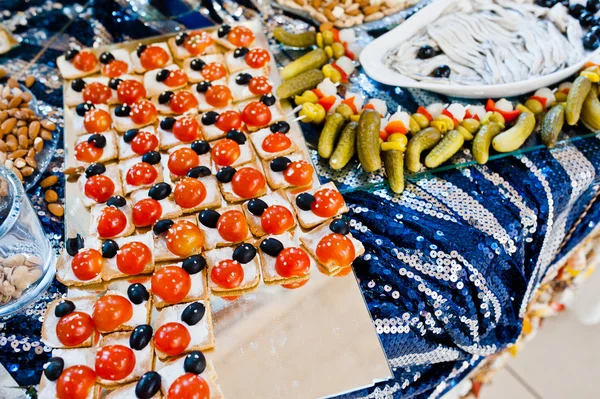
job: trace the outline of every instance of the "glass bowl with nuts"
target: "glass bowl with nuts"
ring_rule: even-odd
[[[23,186],[16,175],[10,170],[0,165],[0,317],[16,313],[37,299],[46,289],[54,278],[56,258],[54,250],[45,234],[37,215],[27,197]]]

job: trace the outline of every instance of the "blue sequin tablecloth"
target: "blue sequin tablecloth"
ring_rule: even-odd
[[[356,398],[437,398],[458,382],[486,356],[496,353],[517,339],[521,331],[523,315],[541,281],[556,272],[556,265],[594,229],[600,215],[600,204],[597,197],[600,187],[600,139],[589,138],[548,150],[540,150],[516,157],[509,157],[478,166],[449,171],[407,182],[406,192],[399,196],[391,194],[384,188],[344,190],[353,232],[366,246],[366,254],[355,262],[355,271],[394,375],[394,380],[345,396]],[[0,57],[0,65],[22,80],[31,73],[38,79],[31,89],[39,101],[40,110],[59,126],[58,134],[62,134],[62,85],[54,60],[72,43],[87,46],[131,40],[187,28],[197,28],[256,14],[248,0],[235,2],[226,0],[200,2],[205,8],[193,9],[199,2],[169,1],[169,9],[154,9],[145,1],[92,1],[0,0],[0,22],[22,42],[18,47]],[[38,384],[43,363],[50,357],[50,349],[40,342],[41,319],[48,303],[66,290],[56,282],[42,298],[19,315],[0,322],[0,362],[21,386]],[[423,92],[384,89],[361,74],[356,82],[370,97],[382,92],[389,105],[401,105],[412,111],[418,103],[434,100],[431,95]],[[63,221],[49,214],[40,187],[34,187],[28,193],[48,235],[58,252],[63,240]],[[60,176],[59,195],[64,200],[63,150],[59,148],[43,177],[52,174]],[[266,25],[292,23],[290,19],[273,14],[265,20]],[[176,17],[165,19],[163,15],[170,13]],[[250,8],[240,11],[239,4]]]

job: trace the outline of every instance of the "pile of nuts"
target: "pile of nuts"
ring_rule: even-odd
[[[15,254],[5,259],[0,257],[0,304],[4,304],[21,296],[22,292],[35,283],[42,277],[43,273],[41,268],[43,263],[39,257],[28,254]]]
[[[419,0],[276,0],[281,4],[293,8],[301,9],[308,12],[310,15],[321,23],[331,22],[335,26],[339,28],[345,28],[381,19],[385,16],[391,15],[417,4]]]

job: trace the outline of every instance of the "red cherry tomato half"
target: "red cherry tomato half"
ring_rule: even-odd
[[[115,189],[115,185],[113,181],[108,177],[104,175],[94,175],[86,180],[84,187],[84,192],[87,197],[90,198],[99,203],[103,203],[107,201],[114,193]]]
[[[56,395],[57,399],[87,399],[96,382],[96,373],[90,367],[82,365],[76,365],[71,367],[64,369],[57,380],[56,389]]]
[[[200,165],[200,161],[198,155],[190,148],[184,147],[178,149],[172,153],[169,157],[168,163],[168,167],[171,173],[177,176],[185,176],[191,169]]]
[[[95,328],[94,323],[91,316],[86,313],[75,311],[60,318],[56,326],[56,331],[57,337],[62,344],[66,346],[76,346],[81,344],[87,340],[92,334]]]
[[[89,72],[95,69],[98,63],[98,60],[94,54],[88,51],[81,51],[77,53],[73,59],[73,65],[79,70],[85,72]]]
[[[98,233],[101,238],[111,238],[116,236],[120,234],[125,228],[127,224],[127,218],[123,212],[115,207],[110,206],[102,209],[97,228]]]
[[[84,248],[77,253],[73,258],[71,264],[72,271],[79,280],[86,281],[96,278],[101,273],[103,265],[103,259],[101,254],[98,250],[90,248]]]
[[[171,98],[170,103],[170,107],[172,111],[178,114],[182,114],[194,108],[198,107],[198,101],[191,92],[185,91],[180,91],[175,93]]]
[[[252,68],[256,69],[264,67],[270,60],[270,55],[268,51],[264,49],[260,48],[254,48],[247,53],[245,57],[246,63]]]
[[[188,79],[187,75],[184,70],[173,70],[169,72],[169,74],[163,83],[167,86],[170,87],[178,87],[182,86],[186,84]]]
[[[148,265],[152,263],[152,251],[145,243],[134,241],[122,245],[117,253],[116,260],[117,268],[123,273],[133,275],[141,274]]]
[[[119,295],[109,294],[101,297],[95,302],[92,318],[97,329],[101,332],[110,332],[115,330],[123,324],[130,320],[133,314],[133,307],[131,302],[123,296]]]
[[[227,36],[228,41],[237,47],[248,47],[254,41],[255,37],[253,33],[249,28],[242,26],[235,26],[230,31]]]
[[[116,78],[121,76],[127,73],[129,69],[129,65],[125,62],[120,60],[114,60],[107,64],[102,67],[102,74],[110,78]]]
[[[190,142],[195,140],[199,138],[200,134],[200,127],[198,123],[194,117],[190,116],[186,116],[179,119],[174,123],[172,131],[175,137],[179,140],[183,142]]]
[[[141,66],[145,69],[150,70],[160,68],[162,68],[168,64],[169,60],[169,55],[166,50],[158,46],[151,46],[146,47],[142,52],[139,58]]]
[[[230,166],[239,158],[241,154],[240,145],[235,141],[231,139],[222,139],[214,145],[211,151],[213,160],[218,166]]]
[[[127,184],[134,186],[140,186],[147,185],[151,184],[155,182],[158,176],[158,172],[154,166],[148,163],[144,162],[139,162],[133,165],[127,172],[126,177]]]
[[[190,275],[181,267],[171,265],[173,266],[164,266],[155,271],[152,277],[151,282],[152,292],[166,302],[170,304],[174,304],[182,301],[189,293],[192,284]]]
[[[74,155],[77,160],[82,162],[91,163],[95,162],[101,158],[103,153],[103,148],[97,148],[94,144],[87,141],[83,141],[76,145],[74,151]]]
[[[356,257],[354,245],[348,237],[337,233],[332,233],[322,238],[318,244],[316,250],[316,255],[319,261],[324,264],[332,263],[339,266],[344,267],[350,266]]]
[[[181,354],[188,346],[191,340],[191,339],[188,329],[182,324],[175,322],[171,322],[163,325],[158,328],[154,336],[154,342],[157,349],[170,356],[175,356]]]
[[[82,93],[82,95],[84,102],[90,102],[94,104],[103,104],[107,102],[112,96],[112,92],[109,87],[99,82],[93,82],[86,85]]]
[[[181,257],[187,257],[192,255],[197,252],[199,248],[203,247],[205,242],[203,232],[192,222],[185,220],[179,220],[174,223],[168,231],[166,237],[166,243],[167,249],[174,254]]]
[[[139,125],[144,125],[152,123],[157,117],[158,113],[155,106],[151,101],[147,100],[140,100],[131,106],[131,110],[130,117],[133,122]]]
[[[92,133],[101,133],[106,131],[110,129],[112,123],[112,119],[110,115],[107,111],[101,109],[95,108],[86,112],[83,122],[84,127],[87,132]]]
[[[232,94],[230,90],[227,86],[223,85],[215,85],[209,87],[205,94],[205,98],[207,103],[212,106],[218,108],[222,108],[228,105],[232,100]]]
[[[157,222],[160,218],[162,214],[162,208],[161,204],[157,201],[151,198],[145,198],[138,202],[133,206],[132,213],[132,219],[135,226],[140,227],[148,226],[152,225]]]
[[[242,198],[246,199],[255,198],[263,192],[266,186],[266,182],[262,173],[254,167],[244,167],[237,170],[232,179],[232,189],[235,194]]]
[[[264,151],[271,153],[276,153],[287,150],[291,147],[292,143],[290,139],[286,134],[282,133],[271,133],[265,138],[261,146]]]
[[[250,103],[246,106],[242,112],[242,121],[250,126],[259,127],[265,126],[269,124],[272,118],[271,110],[263,103],[259,101],[255,101]]]
[[[243,213],[238,210],[230,210],[223,213],[219,218],[217,224],[217,230],[222,238],[231,242],[236,242],[244,240],[248,235],[248,226]]]
[[[218,116],[215,124],[221,131],[226,132],[233,129],[239,129],[242,124],[242,120],[241,115],[238,111],[232,110],[227,111],[223,112]]]
[[[312,184],[314,170],[312,166],[307,161],[301,160],[292,162],[284,172],[284,179],[290,184],[296,186],[306,186]]]
[[[330,189],[323,189],[318,191],[314,195],[315,201],[311,205],[311,211],[318,216],[322,217],[327,218],[335,216],[345,203],[343,198],[339,191]]]
[[[202,203],[206,197],[207,193],[206,188],[200,180],[186,177],[177,182],[173,193],[175,202],[181,207],[187,209],[196,207]]]
[[[132,373],[136,364],[136,357],[133,350],[123,345],[110,345],[103,347],[97,352],[95,360],[95,369],[99,378],[112,381],[116,381],[124,379]]]
[[[310,268],[310,259],[306,252],[302,249],[297,247],[290,247],[288,248],[284,248],[277,256],[275,264],[275,269],[280,276],[288,278],[293,277],[303,276],[307,274]]]
[[[159,144],[158,139],[156,135],[150,132],[146,131],[139,131],[130,143],[132,151],[139,155],[143,155],[151,151],[156,150]]]
[[[268,234],[278,235],[283,233],[293,227],[295,223],[295,219],[291,211],[286,207],[279,205],[272,205],[274,206],[269,206],[261,216],[261,228]]]
[[[244,278],[244,269],[240,263],[231,259],[226,259],[217,263],[211,270],[211,279],[220,287],[227,289],[233,289],[240,286]]]
[[[186,373],[179,377],[173,382],[168,391],[167,398],[170,399],[210,399],[210,391],[208,383],[199,375],[191,373]]]
[[[125,80],[120,83],[117,88],[117,97],[120,103],[130,105],[135,103],[139,100],[146,98],[146,91],[144,86],[141,82],[134,80],[128,79],[130,80]]]
[[[214,43],[213,39],[208,32],[204,31],[192,31],[188,36],[184,44],[185,49],[192,55],[199,55],[205,52],[208,47]]]
[[[268,78],[264,76],[259,76],[251,79],[248,85],[250,92],[256,95],[262,95],[272,93],[273,87]]]
[[[211,82],[222,78],[226,76],[227,72],[223,64],[217,62],[213,62],[208,64],[202,69],[201,73],[205,80],[211,81]]]

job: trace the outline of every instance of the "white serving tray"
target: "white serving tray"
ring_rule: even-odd
[[[371,42],[360,54],[360,63],[369,77],[381,83],[393,86],[422,89],[453,97],[474,98],[491,98],[510,97],[532,92],[540,88],[551,86],[565,80],[579,70],[594,56],[600,53],[600,49],[590,52],[586,52],[584,57],[577,63],[569,67],[553,73],[518,82],[492,85],[463,85],[455,83],[449,84],[441,84],[420,82],[399,73],[384,65],[383,60],[384,55],[399,44],[410,39],[424,26],[436,20],[442,16],[445,10],[458,0],[438,0],[423,8],[397,27]]]

